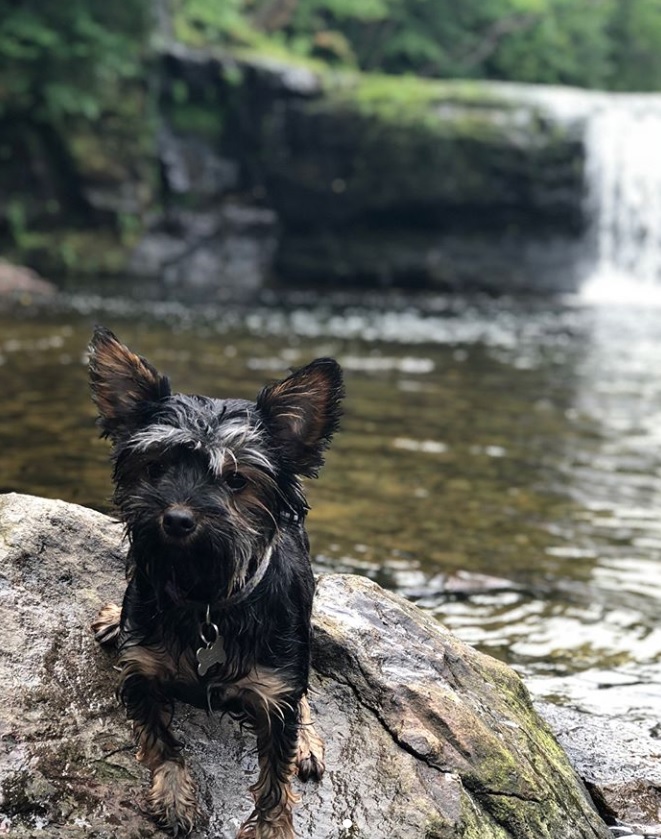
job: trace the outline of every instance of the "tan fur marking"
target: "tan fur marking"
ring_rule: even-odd
[[[163,649],[136,645],[124,650],[119,660],[119,665],[121,669],[120,686],[129,678],[133,676],[140,676],[160,682],[167,682],[176,681],[194,685],[198,679],[192,654],[184,652],[175,660],[171,651]]]
[[[292,816],[290,811],[284,811],[276,817],[268,822],[258,819],[258,815],[254,812],[251,816],[241,827],[237,835],[237,839],[296,839],[293,827]]]
[[[121,614],[121,608],[117,605],[113,603],[108,603],[102,607],[91,625],[91,629],[98,643],[109,646],[115,643],[119,635]]]
[[[314,727],[307,697],[304,695],[301,699],[299,707],[300,727],[296,762],[299,775],[303,780],[313,779],[320,780],[325,770],[325,760],[324,756],[325,750],[324,743]]]
[[[238,698],[254,712],[257,737],[260,769],[258,780],[250,788],[256,803],[255,810],[242,826],[236,839],[295,839],[292,818],[292,807],[298,800],[290,785],[291,778],[295,772],[295,755],[291,756],[290,765],[275,767],[272,752],[272,720],[275,715],[284,720],[284,712],[292,708],[284,699],[290,692],[287,682],[276,671],[265,668],[256,668],[247,676],[230,686],[227,695]]]
[[[281,420],[287,421],[296,437],[301,435],[303,444],[310,445],[316,443],[327,421],[329,390],[326,377],[320,371],[302,370],[271,386],[268,393],[268,398],[272,408]],[[296,402],[314,403],[315,411],[306,411]]]
[[[134,725],[134,733],[138,748],[136,755],[136,760],[144,765],[153,772],[157,770],[172,754],[170,749],[165,746],[161,740],[154,736],[151,726],[141,724],[136,722]],[[158,713],[164,726],[168,726],[171,721],[171,715],[164,709],[159,709]]]
[[[102,417],[106,419],[116,419],[137,404],[150,398],[152,393],[158,390],[161,377],[157,370],[148,362],[113,337],[104,336],[93,349],[93,398]]]
[[[229,685],[223,694],[229,699],[238,698],[252,709],[256,715],[273,713],[281,714],[280,708],[282,703],[282,699],[289,691],[288,683],[280,677],[276,671],[265,668],[256,668],[243,678]]]
[[[127,648],[121,655],[119,662],[121,669],[121,681],[123,682],[130,677],[136,675],[144,676],[146,678],[161,681],[168,681],[172,679],[177,671],[176,665],[169,651],[136,645]]]
[[[190,833],[193,829],[198,812],[196,800],[196,788],[188,770],[183,763],[169,760],[161,764],[153,773],[151,787],[147,795],[147,804],[150,815],[162,826],[168,828],[176,833],[181,830],[184,834]]]

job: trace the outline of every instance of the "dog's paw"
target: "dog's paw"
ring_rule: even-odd
[[[110,646],[116,643],[119,635],[121,614],[121,608],[112,602],[102,607],[93,623],[91,625],[91,629],[97,642],[104,646]]]
[[[303,781],[313,780],[320,781],[325,771],[324,750],[324,744],[311,723],[300,728],[296,762],[298,777]]]
[[[260,814],[255,810],[241,827],[235,839],[296,839],[293,828],[292,816],[290,808],[281,809],[277,815],[271,816],[265,813]]]
[[[153,771],[152,784],[147,796],[147,809],[150,816],[162,827],[167,830],[174,836],[186,836],[193,830],[198,814],[195,785],[185,765],[174,761],[167,761]]]

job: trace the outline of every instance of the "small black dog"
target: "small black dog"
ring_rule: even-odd
[[[90,378],[102,435],[113,441],[115,496],[129,538],[128,585],[121,610],[112,603],[102,609],[93,626],[98,642],[119,644],[121,674],[119,694],[134,725],[139,759],[152,771],[148,805],[153,818],[175,834],[191,832],[197,816],[195,787],[170,728],[174,699],[225,711],[257,731],[260,776],[252,788],[255,809],[239,830],[238,839],[289,839],[293,838],[291,776],[319,779],[324,771],[323,744],[312,726],[307,698],[310,650],[310,621],[314,584],[304,523],[307,507],[299,477],[314,477],[323,463],[323,453],[338,425],[343,388],[341,369],[333,359],[319,359],[260,392],[255,402],[172,393],[168,381],[145,359],[133,353],[108,330],[97,327],[90,346]]]

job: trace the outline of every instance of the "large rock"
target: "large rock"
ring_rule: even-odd
[[[526,688],[508,667],[467,647],[413,606],[362,578],[330,575],[320,580],[314,619],[314,667],[311,702],[319,730],[326,739],[328,771],[322,783],[301,787],[302,801],[294,816],[301,839],[452,839],[604,839],[610,835],[546,724],[534,713]],[[36,836],[111,839],[158,836],[160,832],[141,814],[140,800],[147,774],[134,760],[128,722],[114,700],[113,658],[94,645],[87,627],[98,606],[121,595],[123,563],[120,526],[104,516],[72,504],[9,494],[0,500],[0,825],[18,839]],[[252,739],[234,724],[186,707],[178,709],[177,723],[210,821],[196,836],[231,837],[251,807],[247,791],[256,763]]]
[[[21,124],[5,126],[10,163],[0,163],[0,221],[11,235],[4,238],[12,256],[52,277],[152,278],[157,271],[184,298],[191,293],[215,294],[219,287],[255,289],[273,282],[338,285],[390,285],[501,292],[574,290],[583,270],[576,260],[588,223],[584,184],[586,99],[568,121],[550,104],[541,86],[532,94],[530,86],[343,73],[253,54],[191,48],[169,40],[164,22],[160,59],[153,64],[156,120],[145,120],[145,90],[130,88],[118,111],[92,123],[78,120],[63,135]],[[199,234],[213,220],[210,236]]]
[[[604,708],[603,698],[600,711],[539,702],[535,705],[551,726],[574,766],[581,775],[600,811],[610,823],[627,826],[636,836],[661,837],[661,770],[659,738],[661,734],[658,717],[646,719],[644,714],[632,711],[640,702],[640,685],[633,685],[639,692],[629,697],[629,706],[623,709]],[[617,687],[607,684],[604,689],[617,691]]]
[[[581,118],[563,119],[549,99],[525,86],[318,72],[256,57],[239,58],[171,45],[164,54],[163,113],[183,133],[179,146],[198,143],[190,131],[209,132],[208,121],[198,116],[214,107],[223,120],[215,142],[241,165],[243,183],[277,212],[282,228],[274,270],[284,280],[308,283],[354,283],[506,291],[566,291],[575,288],[580,271],[575,257],[587,223],[584,189],[584,149]],[[200,192],[192,189],[187,200],[196,202]]]

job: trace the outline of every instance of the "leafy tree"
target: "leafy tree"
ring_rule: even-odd
[[[635,90],[646,91],[661,90],[661,2],[657,0],[618,0],[610,25],[610,34],[612,46],[612,69],[608,87],[617,90]]]
[[[101,0],[0,0],[0,183],[3,200],[0,204],[0,228],[17,242],[32,230],[49,227],[63,212],[70,221],[84,226],[93,222],[94,212],[86,195],[81,165],[107,171],[114,158],[131,162],[144,133],[146,96],[144,77],[144,59],[151,24],[148,5],[141,0],[123,0],[117,4]],[[140,167],[130,164],[132,173]]]
[[[89,119],[95,119],[109,103],[116,102],[122,81],[137,77],[140,70],[149,24],[147,5],[139,0],[123,0],[119,3],[110,3],[105,0],[68,0],[64,2],[49,0],[0,0],[0,117],[12,114],[51,124],[58,123],[70,116],[82,116]]]
[[[607,87],[612,73],[611,44],[608,28],[616,5],[612,0],[589,0],[589,2],[577,3],[573,0],[548,0],[538,4],[539,10],[528,28],[509,34],[486,60],[481,68],[485,76],[528,82],[582,85],[588,87]]]
[[[582,85],[589,87],[648,90],[661,88],[661,0],[455,0],[256,0],[243,0],[243,13],[253,26],[282,36],[294,50],[370,70],[444,77],[471,77]]]

